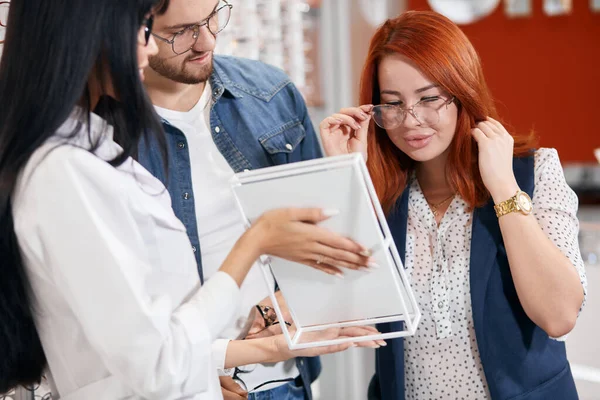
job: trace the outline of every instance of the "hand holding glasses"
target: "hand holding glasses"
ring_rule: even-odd
[[[311,357],[334,353],[346,350],[352,347],[357,347],[378,348],[387,344],[384,340],[369,340],[352,343],[346,343],[335,345],[324,346],[298,350],[290,350],[286,341],[283,335],[277,335],[272,337],[273,343],[278,350],[277,353],[281,356],[280,360],[284,360],[296,357]],[[331,340],[340,338],[368,336],[381,333],[376,328],[369,326],[352,326],[354,327],[335,328],[331,328],[321,331],[307,332],[306,337],[307,341]],[[274,383],[291,382],[297,380],[294,378],[290,378],[275,380],[264,382],[254,387],[248,387],[244,381],[243,376],[251,372],[256,368],[256,364],[236,367],[232,378],[244,391],[251,393],[267,385]]]
[[[248,332],[245,337],[245,339],[253,339],[257,338],[277,335],[282,333],[281,327],[279,326],[280,322],[273,307],[271,305],[271,301],[269,297],[266,297],[260,304],[255,306],[253,310],[250,314],[250,318],[252,319],[252,324]],[[276,291],[275,296],[286,321],[284,321],[286,326],[291,327],[292,325],[287,305],[280,291]]]
[[[319,126],[320,134],[325,152],[329,156],[361,152],[367,160],[367,136],[371,118],[380,127],[386,130],[394,129],[404,123],[409,114],[415,119],[420,126],[434,127],[440,120],[440,111],[455,101],[455,97],[439,96],[427,96],[409,108],[405,107],[398,102],[376,105],[364,105],[357,107],[344,108],[339,112],[324,119]]]
[[[401,125],[409,114],[421,125],[430,127],[435,125],[439,122],[440,116],[439,112],[445,106],[447,106],[454,101],[455,97],[447,98],[440,96],[428,96],[410,107],[402,107],[399,102],[393,102],[374,106],[370,111],[376,124],[384,129],[393,129]]]

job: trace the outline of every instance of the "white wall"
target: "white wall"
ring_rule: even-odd
[[[377,27],[387,18],[395,16],[406,8],[406,0],[323,0],[322,5],[321,44],[321,71],[325,104],[322,108],[310,110],[313,122],[316,126],[325,117],[347,106],[355,105],[358,99],[359,80],[362,66],[367,54],[370,39]],[[317,400],[363,400],[367,398],[367,387],[375,369],[375,353],[373,349],[354,348],[342,353],[322,357],[323,371],[314,387]]]

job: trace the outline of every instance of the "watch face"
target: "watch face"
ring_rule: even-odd
[[[523,213],[527,214],[531,213],[532,209],[532,203],[530,197],[524,192],[520,192],[517,197],[517,201],[519,205],[519,207]]]

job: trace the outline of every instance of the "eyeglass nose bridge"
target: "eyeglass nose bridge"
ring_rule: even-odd
[[[200,36],[200,32],[203,27],[207,27],[206,28],[210,34],[214,37],[216,37],[216,36],[212,31],[209,26],[208,21],[205,21],[204,23],[198,24],[193,27],[193,32],[192,39],[193,37],[193,42],[188,50],[194,48],[196,45]]]
[[[195,25],[193,30],[193,34],[192,36],[195,41],[199,38],[201,25]],[[194,42],[194,46],[195,44],[197,42]],[[205,25],[204,23],[203,25]]]
[[[408,108],[400,108],[401,113],[399,113],[398,117],[398,121],[399,125],[404,124],[408,115],[409,114],[417,121],[418,125],[423,125],[423,122],[415,111],[414,108],[420,104],[418,103]]]
[[[201,23],[194,26],[193,29],[193,38],[197,41],[200,35],[200,32],[203,27],[207,27],[206,28],[211,35],[215,36],[215,35],[210,28],[209,22],[210,18],[209,19]],[[194,46],[195,44],[197,42],[194,42]]]

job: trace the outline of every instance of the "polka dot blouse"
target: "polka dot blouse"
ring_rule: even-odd
[[[413,176],[410,188],[405,266],[423,316],[415,335],[405,339],[405,385],[406,399],[491,399],[488,389],[476,340],[471,306],[469,272],[472,222],[472,212],[467,212],[467,204],[458,196],[453,199],[438,227],[417,181]],[[533,198],[534,214],[543,230],[554,243],[568,258],[577,270],[585,291],[586,281],[584,268],[578,245],[577,197],[565,182],[563,171],[556,150],[542,148],[535,153],[535,188]]]

